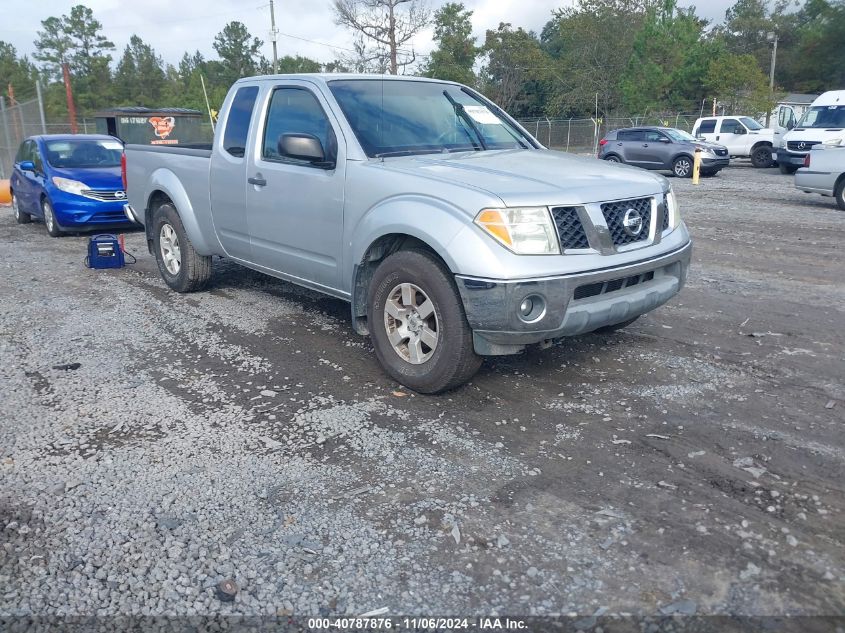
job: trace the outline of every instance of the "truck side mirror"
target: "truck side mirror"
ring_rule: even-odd
[[[316,136],[305,133],[287,133],[280,136],[278,143],[278,147],[279,153],[283,156],[296,159],[304,160],[316,163],[325,161],[325,153],[320,141]]]

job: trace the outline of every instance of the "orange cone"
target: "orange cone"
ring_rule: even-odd
[[[11,201],[10,184],[10,180],[0,180],[0,204],[9,204]]]

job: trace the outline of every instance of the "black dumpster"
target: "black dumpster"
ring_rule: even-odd
[[[128,144],[204,145],[212,142],[212,133],[210,124],[204,114],[198,110],[179,108],[116,107],[99,112],[94,115],[97,133],[115,136]]]

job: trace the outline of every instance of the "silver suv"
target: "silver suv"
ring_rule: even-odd
[[[623,163],[651,170],[668,170],[673,172],[675,176],[683,178],[692,177],[694,152],[696,148],[702,148],[701,176],[714,176],[730,162],[729,151],[725,146],[699,140],[688,133],[678,129],[662,127],[638,127],[621,129],[610,132],[600,143],[598,158],[611,162]]]

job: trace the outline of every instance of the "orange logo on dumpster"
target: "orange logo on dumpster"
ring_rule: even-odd
[[[155,135],[158,137],[163,139],[168,137],[175,127],[175,118],[171,116],[167,117],[151,117],[148,119],[149,123],[153,126]]]

